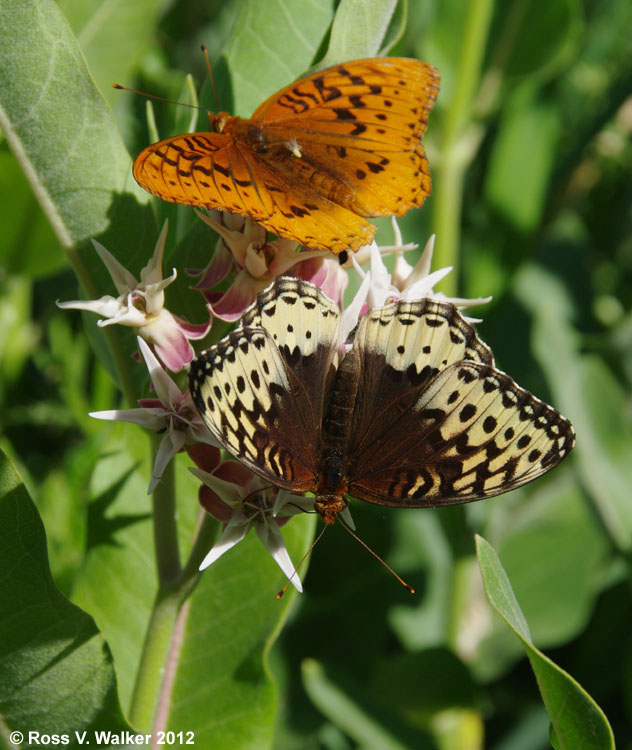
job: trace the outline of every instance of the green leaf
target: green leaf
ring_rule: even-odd
[[[113,287],[103,263],[95,262],[96,255],[88,239],[96,237],[134,272],[145,264],[156,240],[156,230],[148,195],[135,184],[131,174],[131,161],[108,106],[95,86],[82,54],[68,25],[54,0],[0,0],[0,35],[3,39],[0,55],[0,126],[58,240],[67,252],[87,295],[95,299]],[[94,330],[93,344],[101,360],[109,371],[115,373],[131,401],[135,394],[128,358],[134,344],[129,336],[110,330]]]
[[[560,71],[574,56],[581,40],[583,30],[583,9],[579,0],[552,0],[544,6],[536,0],[526,0],[522,2],[498,5],[498,24],[491,37],[498,41],[492,53],[492,64],[501,67],[507,75],[515,77],[551,76]],[[538,44],[532,43],[537,32]],[[533,144],[533,137],[529,142]]]
[[[505,104],[498,134],[495,140],[485,183],[485,193],[489,203],[520,231],[527,232],[538,224],[547,198],[550,176],[553,169],[560,130],[559,114],[555,102],[542,100],[530,81],[513,89]]]
[[[330,40],[327,53],[317,66],[321,69],[346,61],[376,56],[384,44],[391,21],[397,5],[397,0],[384,0],[378,4],[370,0],[342,0],[339,5],[332,26]]]
[[[274,597],[286,581],[283,575],[252,530],[248,537],[205,571],[191,601],[191,606],[182,631],[183,640],[172,698],[172,710],[167,726],[174,731],[184,731],[195,726],[196,741],[201,747],[234,748],[272,747],[278,700],[277,691],[268,666],[268,653],[290,611],[294,599],[299,596],[291,586],[280,602]],[[294,517],[282,530],[292,560],[297,563],[308,548],[313,537],[316,520],[313,516]]]
[[[74,732],[105,730],[116,732],[130,729],[120,710],[111,654],[91,617],[67,600],[56,588],[49,570],[44,529],[36,509],[13,467],[4,454],[0,454],[0,526],[2,537],[0,548],[0,612],[0,714],[6,730],[47,734],[70,734],[72,741],[67,747],[77,748]]]
[[[53,0],[0,0],[0,34],[4,40],[0,53],[0,125],[60,243],[69,252],[86,288],[94,290],[93,257],[85,260],[86,266],[74,252],[91,237],[98,235],[107,247],[112,236],[125,248],[125,257],[145,257],[153,241],[154,220],[147,206],[148,196],[136,186],[131,175],[130,160],[108,107],[95,86],[71,31]]]
[[[172,651],[167,675],[174,681],[167,711],[160,717],[160,728],[195,732],[196,743],[204,747],[246,748],[270,745],[274,727],[277,696],[267,665],[267,654],[295,598],[291,590],[279,601],[274,597],[286,580],[253,531],[247,538],[201,574],[199,583],[173,626]],[[156,584],[150,497],[146,493],[153,456],[146,454],[148,442],[139,438],[138,426],[118,423],[110,428],[110,437],[96,468],[92,503],[89,508],[88,553],[74,598],[92,614],[110,643],[119,679],[122,705],[130,706],[143,643],[157,592]],[[197,498],[198,482],[186,468],[191,462],[185,454],[177,456],[176,481],[177,510],[181,559],[186,561],[199,513]],[[294,517],[282,530],[291,556],[298,563],[313,536],[314,516]]]
[[[534,639],[545,647],[559,646],[578,636],[585,628],[593,611],[597,595],[611,582],[610,549],[607,539],[597,524],[569,464],[555,470],[549,479],[541,478],[529,488],[504,497],[493,505],[486,528],[486,533],[502,557],[514,591],[529,622]],[[520,646],[495,617],[487,626],[471,666],[478,678],[487,681],[505,672],[520,654]]]
[[[81,0],[60,0],[59,7],[72,28],[97,85],[113,106],[122,107],[123,97],[112,88],[113,83],[127,84],[143,56],[152,43],[158,18],[165,5],[159,0],[136,0],[129,2],[122,0]]]
[[[632,465],[629,459],[629,446],[632,441],[632,427],[627,416],[626,396],[618,382],[602,360],[595,355],[579,354],[579,335],[569,322],[570,306],[567,294],[560,282],[547,272],[533,265],[524,268],[516,278],[516,290],[521,300],[534,316],[533,349],[546,375],[555,396],[555,404],[572,422],[578,437],[574,451],[577,470],[594,504],[600,519],[618,548],[625,551],[632,549],[632,505],[629,501],[629,489],[632,484]]]
[[[150,443],[135,425],[112,425],[101,421],[103,436],[109,433],[95,467],[87,513],[87,554],[73,592],[73,600],[92,615],[109,643],[116,664],[121,701],[124,707],[129,707],[143,643],[157,588],[152,544],[151,499],[146,493],[151,469]]]
[[[557,747],[570,749],[589,747],[593,750],[614,750],[614,739],[609,723],[599,707],[582,687],[567,673],[559,667],[533,645],[528,626],[513,592],[510,582],[493,548],[481,536],[476,536],[477,554],[487,597],[494,608],[521,641],[532,667],[546,708],[552,724],[552,734],[556,739]]]
[[[314,0],[306,13],[303,0],[286,0],[282,3],[263,3],[256,0],[243,0],[234,27],[234,31],[223,52],[224,70],[219,64],[215,71],[219,97],[223,108],[235,115],[249,117],[266,98],[290,83],[311,66],[324,39],[333,17],[332,4],[326,0]],[[211,102],[209,87],[205,87],[208,94],[206,101]]]
[[[27,274],[32,278],[40,278],[64,266],[66,261],[63,251],[57,245],[55,237],[33,194],[32,190],[15,158],[4,143],[0,148],[0,193],[3,197],[2,210],[3,230],[0,236],[0,264],[9,274]]]
[[[417,732],[403,725],[401,719],[374,701],[367,693],[364,687],[356,683],[332,667],[326,667],[312,659],[303,661],[302,670],[303,680],[307,693],[316,706],[332,723],[345,731],[360,747],[375,748],[382,750],[406,750],[413,747],[423,750],[431,750],[434,746],[431,738],[423,732]]]
[[[389,622],[408,650],[415,651],[444,643],[449,625],[451,587],[454,565],[454,555],[442,530],[439,515],[421,510],[397,514],[393,522],[404,547],[410,554],[410,560],[391,560],[392,564],[406,579],[408,570],[423,569],[427,575],[423,596],[416,596],[414,600],[403,605],[394,605],[389,612]]]

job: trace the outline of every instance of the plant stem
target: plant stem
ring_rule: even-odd
[[[160,587],[173,586],[181,571],[178,544],[176,515],[174,461],[170,461],[165,468],[161,479],[155,489],[152,497],[153,503],[153,520],[155,553],[159,585]],[[156,435],[152,441],[153,449],[157,449],[159,435]]]
[[[184,626],[185,612],[183,606],[199,580],[199,564],[217,536],[219,524],[202,510],[189,560],[183,570],[180,564],[177,534],[175,495],[174,464],[173,460],[167,466],[153,496],[154,541],[159,588],[149,622],[135,684],[130,711],[130,720],[134,726],[142,731],[151,731],[157,716],[156,712],[160,701],[163,715],[174,680],[173,670],[167,669],[170,654]],[[154,451],[158,441],[153,440]]]
[[[463,182],[466,166],[472,155],[465,147],[465,136],[469,127],[472,105],[479,82],[493,4],[492,0],[469,0],[461,57],[459,62],[454,93],[444,118],[440,160],[438,165],[436,185],[433,196],[434,226],[437,236],[435,255],[437,267],[455,266],[458,258],[463,192]],[[443,283],[445,294],[455,296],[458,282],[457,275],[449,275]]]
[[[461,56],[459,61],[454,92],[444,118],[440,158],[433,197],[434,227],[437,237],[435,256],[437,267],[458,266],[464,178],[467,165],[473,156],[475,149],[468,145],[468,137],[471,130],[472,104],[480,83],[483,58],[485,51],[493,6],[492,0],[470,0],[465,25]],[[467,595],[472,550],[467,550],[465,513],[463,508],[456,507],[442,512],[442,522],[455,556],[449,616],[448,639],[452,649],[456,646],[461,618]],[[450,273],[442,283],[444,293],[450,296],[457,296],[458,276]]]
[[[189,558],[182,571],[179,581],[179,585],[183,591],[186,591],[188,596],[189,587],[194,586],[196,581],[200,574],[199,570],[199,566],[209,550],[213,545],[217,538],[220,527],[220,523],[213,518],[210,514],[203,510],[200,510],[200,518]]]
[[[166,662],[170,650],[173,633],[183,599],[178,582],[181,571],[178,545],[176,515],[174,462],[170,461],[153,493],[153,522],[155,554],[159,587],[146,634],[133,693],[129,719],[135,727],[143,731],[150,731]],[[157,450],[160,436],[156,435],[151,442],[153,456]]]
[[[129,717],[133,726],[142,731],[150,731],[153,723],[156,706],[160,691],[160,686],[176,623],[181,605],[181,597],[177,592],[160,590],[157,595],[146,635],[133,693]]]

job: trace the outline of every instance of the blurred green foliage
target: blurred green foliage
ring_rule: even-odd
[[[608,716],[620,749],[632,748],[632,598],[630,584],[632,501],[632,4],[627,0],[516,0],[412,0],[396,9],[385,38],[396,41],[390,52],[430,61],[441,70],[442,88],[425,137],[433,178],[433,194],[421,211],[410,212],[400,224],[405,240],[424,244],[430,232],[438,232],[435,267],[454,263],[453,282],[462,296],[495,296],[480,312],[479,334],[494,350],[498,366],[571,419],[579,436],[574,455],[550,475],[508,495],[464,508],[400,511],[353,503],[354,520],[362,538],[417,589],[413,598],[339,528],[330,529],[313,553],[305,585],[270,656],[279,696],[273,746],[279,750],[377,748],[536,750],[549,747],[549,723],[521,643],[487,604],[474,556],[474,531],[483,534],[498,551],[535,643],[584,686]],[[150,600],[151,547],[116,564],[117,545],[135,551],[150,543],[144,490],[150,449],[132,445],[132,427],[113,433],[86,413],[117,406],[121,398],[111,375],[117,368],[94,321],[58,311],[54,300],[77,298],[76,277],[60,247],[64,248],[91,297],[113,292],[87,241],[93,235],[138,272],[154,244],[158,222],[170,217],[169,265],[203,265],[213,241],[197,226],[188,207],[155,206],[156,220],[130,179],[126,147],[134,155],[148,142],[144,99],[110,89],[114,81],[170,98],[186,98],[186,73],[199,84],[201,104],[217,109],[198,45],[209,48],[222,108],[246,116],[268,95],[316,63],[327,50],[358,49],[349,24],[330,31],[332,3],[286,0],[274,11],[254,0],[130,0],[124,12],[110,13],[108,3],[59,0],[60,8],[113,115],[89,80],[58,80],[44,106],[70,109],[66,86],[85,86],[88,113],[82,150],[64,144],[65,134],[49,133],[56,151],[35,132],[51,170],[46,192],[60,209],[53,220],[40,191],[36,197],[5,139],[0,143],[3,231],[0,240],[0,447],[13,459],[45,523],[52,572],[58,587],[96,619],[112,649],[122,704],[126,709]],[[181,694],[190,693],[201,675],[191,666],[207,647],[208,690],[197,703],[180,705],[180,721],[188,723],[205,698],[221,702],[223,686],[213,669],[232,669],[245,686],[241,699],[273,708],[272,687],[254,680],[260,667],[244,653],[233,662],[202,626],[190,640],[179,676]],[[197,622],[229,612],[247,630],[249,609],[238,601],[274,594],[228,578],[214,607],[196,598]],[[66,159],[81,161],[100,142],[94,169],[120,182],[116,202],[97,182],[75,185],[57,166]],[[186,127],[189,111],[162,104],[155,107],[158,132],[164,137]],[[1,69],[4,107],[30,102],[18,72]],[[184,527],[192,529],[197,501],[193,483],[182,484]],[[186,280],[180,280],[174,304],[197,322],[203,312],[188,301]],[[47,67],[47,47],[34,49],[28,73],[36,80]],[[115,499],[113,481],[140,466],[144,469]],[[5,36],[18,1],[0,0]],[[347,19],[362,12],[363,3],[343,3]],[[260,566],[253,546],[244,553],[244,565]],[[381,222],[378,243],[390,243],[388,222]],[[130,584],[123,599],[112,608],[121,581]],[[145,387],[137,378],[125,392],[142,394]],[[233,742],[263,741],[246,734],[231,736]],[[141,610],[120,626],[136,600]],[[131,351],[130,340],[122,336],[124,357]],[[275,616],[265,609],[268,633]]]

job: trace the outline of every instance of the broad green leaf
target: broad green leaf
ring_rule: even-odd
[[[559,646],[578,636],[584,629],[592,613],[597,596],[610,581],[608,541],[595,521],[569,463],[556,469],[548,479],[541,479],[530,487],[495,500],[484,531],[501,555],[514,591],[529,622],[534,639],[544,647]],[[520,654],[520,646],[495,617],[481,633],[482,641],[478,644],[472,666],[478,678],[487,681],[505,672]]]
[[[87,295],[97,298],[111,289],[111,282],[88,239],[96,237],[135,273],[145,264],[156,239],[155,224],[146,193],[137,187],[131,175],[131,162],[108,106],[96,88],[70,28],[53,0],[0,0],[0,35],[3,41],[0,51],[0,126],[60,244],[65,248]],[[131,379],[128,356],[133,350],[133,341],[111,330],[106,334],[99,330],[92,340],[103,364],[125,384],[126,393],[131,397],[135,387]],[[108,336],[110,347],[106,346],[104,336]]]
[[[172,637],[179,646],[170,659],[169,678],[174,680],[168,711],[161,716],[159,728],[196,732],[196,742],[205,747],[243,747],[264,746],[271,741],[275,719],[276,691],[267,669],[267,653],[293,601],[291,590],[279,601],[274,597],[286,580],[254,532],[203,573],[174,628]],[[130,706],[139,659],[156,592],[156,583],[150,498],[146,493],[153,456],[145,455],[147,442],[139,439],[138,426],[115,425],[94,474],[94,499],[89,508],[88,551],[84,569],[75,592],[75,599],[93,615],[112,647],[123,705]],[[192,462],[183,454],[176,469],[176,489],[181,561],[187,559],[199,511],[197,496],[198,483],[186,468]],[[297,563],[313,535],[314,517],[295,518],[282,529],[292,558]]]
[[[91,499],[87,509],[86,554],[84,565],[77,579],[72,599],[93,616],[111,647],[118,676],[119,692],[123,706],[129,708],[143,643],[157,587],[152,540],[151,497],[146,494],[151,470],[150,442],[137,426],[128,424],[110,426],[107,422],[99,422],[103,435],[109,434],[96,464],[90,493]]]
[[[550,176],[553,168],[560,131],[559,115],[555,102],[542,100],[530,81],[514,89],[505,104],[498,134],[495,139],[485,183],[485,194],[490,204],[495,208],[520,232],[529,232],[539,223],[547,199]]]
[[[27,274],[32,278],[39,278],[56,271],[66,263],[63,251],[58,246],[54,235],[32,192],[31,188],[15,158],[4,143],[0,148],[0,193],[3,197],[0,213],[3,230],[0,236],[0,267],[8,274]]]
[[[172,695],[172,710],[166,726],[173,731],[182,731],[195,726],[196,740],[202,747],[253,748],[272,746],[278,702],[277,690],[268,668],[268,653],[298,595],[291,586],[280,602],[275,597],[286,579],[252,530],[247,538],[205,571],[191,601],[191,607],[183,627],[179,663]],[[297,563],[308,548],[314,533],[315,519],[312,515],[293,518],[282,530],[292,560]]]
[[[498,17],[491,38],[496,42],[491,51],[491,64],[499,67],[509,76],[551,77],[565,66],[574,55],[580,42],[583,29],[583,9],[579,0],[553,0],[544,6],[536,0],[523,0],[525,1],[498,5]],[[538,44],[533,43],[536,33]]]
[[[503,530],[496,545],[529,621],[534,638],[545,646],[558,646],[580,633],[586,624],[595,598],[604,583],[605,564],[610,552],[608,542],[597,524],[575,479],[571,466],[558,468],[550,481],[542,483],[532,491],[521,493],[520,502],[506,504],[494,519],[498,528]]]
[[[603,361],[595,355],[579,354],[579,337],[569,322],[569,303],[565,290],[552,275],[532,265],[523,269],[516,279],[516,289],[521,301],[534,315],[533,350],[546,374],[555,397],[555,404],[572,422],[578,437],[574,453],[577,458],[575,465],[605,527],[616,545],[623,550],[632,549],[632,505],[629,501],[629,489],[632,484],[632,465],[629,459],[629,446],[632,440],[632,427],[626,415],[626,397],[621,387]],[[533,294],[534,288],[538,290],[537,296]]]
[[[558,393],[566,388],[566,395],[559,401],[573,422],[579,437],[577,447],[577,464],[580,475],[596,504],[602,520],[612,537],[620,548],[629,551],[632,546],[632,507],[629,501],[629,490],[632,480],[632,467],[630,463],[628,449],[632,441],[632,432],[630,421],[626,417],[626,406],[628,398],[610,370],[600,358],[594,355],[579,357],[572,381],[554,382]],[[540,350],[542,361],[549,354]],[[542,335],[543,329],[537,332]]]
[[[28,736],[29,731],[44,734],[67,734],[71,736],[70,749],[80,746],[73,732],[88,731],[89,738],[97,730],[123,731],[130,728],[123,718],[119,704],[111,654],[91,617],[70,602],[60,593],[51,577],[47,559],[45,531],[36,509],[10,462],[0,454],[0,527],[2,538],[0,546],[0,612],[0,714],[4,732],[19,731]],[[37,746],[37,738],[32,739],[28,746]]]
[[[135,0],[131,3],[124,0],[61,0],[58,4],[74,33],[97,85],[112,105],[116,106],[123,102],[122,96],[111,87],[113,83],[128,84],[143,55],[149,47],[155,34],[158,18],[165,5],[159,0]]]
[[[4,40],[0,53],[0,125],[60,243],[71,255],[82,281],[87,288],[94,287],[93,257],[82,260],[74,254],[91,237],[98,236],[108,247],[110,239],[116,237],[118,248],[127,257],[144,257],[143,249],[151,246],[154,222],[147,206],[147,195],[136,187],[131,175],[129,158],[107,105],[95,87],[82,55],[67,24],[53,0],[0,0],[0,34]]]
[[[494,608],[519,638],[529,659],[552,724],[552,733],[559,748],[571,749],[590,748],[594,750],[614,750],[614,739],[609,723],[599,707],[582,687],[567,673],[559,667],[533,645],[528,626],[513,592],[510,582],[493,548],[482,537],[476,536],[477,554],[487,597]]]
[[[285,0],[281,3],[262,3],[257,0],[244,0],[234,26],[233,33],[223,52],[225,70],[218,66],[216,73],[219,97],[223,108],[234,115],[249,117],[266,98],[290,83],[311,66],[328,30],[333,17],[332,4],[326,0],[310,1],[308,13],[302,0]]]
[[[322,69],[341,62],[376,56],[385,42],[390,23],[398,3],[398,0],[388,0],[377,3],[367,0],[342,0],[338,7],[332,26],[327,53],[317,66]]]

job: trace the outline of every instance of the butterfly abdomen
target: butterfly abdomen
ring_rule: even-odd
[[[316,508],[327,523],[333,522],[334,517],[344,506],[344,498],[348,485],[346,474],[348,463],[347,445],[355,407],[358,385],[357,358],[352,351],[342,361],[334,379],[322,426],[320,473]]]
[[[324,414],[322,434],[322,449],[323,455],[334,449],[339,449],[344,451],[349,433],[355,407],[358,387],[357,357],[353,351],[344,357],[336,373],[332,386],[328,404]]]

